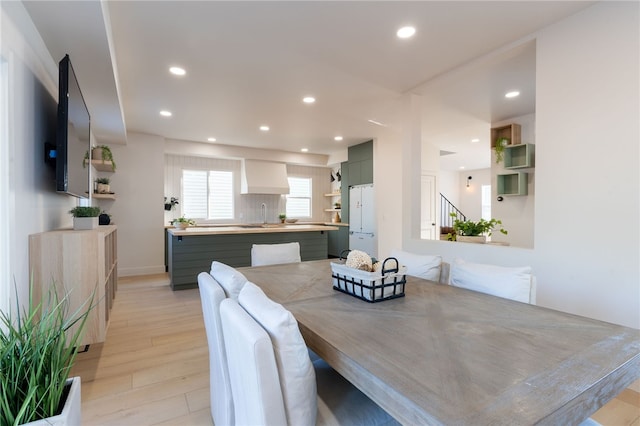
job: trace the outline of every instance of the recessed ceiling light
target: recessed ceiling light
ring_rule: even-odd
[[[212,137],[209,137],[207,140],[207,141],[212,142],[216,142],[216,138]]]
[[[184,68],[173,66],[175,67],[170,67],[169,70],[172,74],[179,76],[184,76],[186,73],[185,69],[182,69]]]
[[[313,97],[309,96],[305,97],[304,96],[303,101],[304,103],[311,104],[315,102],[317,100]]]
[[[459,169],[461,170],[465,169],[465,166],[460,166]]]
[[[263,125],[261,127],[260,125],[260,130],[266,132],[267,130],[268,132],[270,128],[268,127],[270,126]]]
[[[507,98],[512,98],[516,97],[520,95],[520,92],[518,91],[512,91],[505,94],[506,99]]]
[[[308,152],[309,151],[308,148],[303,148],[302,147],[301,152]]]
[[[343,139],[343,137],[341,136],[335,136],[334,139],[336,141],[342,141]]]
[[[406,26],[401,28],[397,31],[397,37],[404,39],[410,38],[411,37],[415,34],[416,30],[414,27],[410,26]]]
[[[161,112],[160,110],[160,115],[165,116],[163,117],[168,117],[172,116],[172,113],[171,112],[166,110],[162,110]]]
[[[476,138],[475,138],[471,140],[472,143],[476,143],[480,141],[480,139]]]

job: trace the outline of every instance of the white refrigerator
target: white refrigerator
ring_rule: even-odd
[[[373,184],[350,186],[349,195],[349,249],[353,250],[355,249],[363,251],[373,257],[377,257],[377,240],[375,214],[374,191]]]

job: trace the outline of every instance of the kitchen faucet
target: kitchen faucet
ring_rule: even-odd
[[[267,207],[265,203],[262,203],[261,206],[261,210],[263,222],[263,224],[266,224],[267,222],[267,216],[266,211]]]

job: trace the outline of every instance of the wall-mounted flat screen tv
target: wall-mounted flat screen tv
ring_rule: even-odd
[[[90,137],[90,116],[84,100],[68,54],[59,62],[59,97],[57,117],[56,164],[56,190],[78,197],[85,198],[89,196],[90,183],[89,164],[84,163],[85,155],[90,149],[91,144]]]

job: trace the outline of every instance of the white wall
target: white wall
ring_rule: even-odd
[[[598,4],[540,33],[537,46],[537,149],[535,249],[545,262],[538,267],[551,282],[541,287],[538,293],[538,301],[550,307],[569,310],[614,322],[640,327],[639,220],[639,104],[640,82],[639,4],[635,1]]]
[[[100,200],[100,204],[112,217],[113,223],[118,226],[118,275],[122,276],[160,273],[164,272],[164,190],[164,138],[152,135],[129,132],[127,145],[110,145],[117,167],[116,171],[111,177],[111,190],[115,192],[117,199],[113,201]]]
[[[480,169],[478,170],[468,170],[459,172],[457,181],[459,198],[459,203],[457,206],[469,220],[477,221],[481,219],[482,215],[482,185],[492,185],[491,169]],[[469,185],[467,188],[467,181],[469,176],[473,178],[469,181]]]
[[[403,223],[403,248],[414,252],[440,254],[447,262],[458,256],[473,261],[509,266],[531,265],[538,280],[538,304],[560,310],[640,329],[639,216],[639,106],[640,44],[638,38],[638,2],[599,3],[540,32],[537,39],[536,182],[534,249],[524,249],[412,239],[408,223]],[[409,211],[419,205],[408,201],[412,183],[420,173],[420,166],[414,166],[409,174],[403,175],[403,194],[388,192],[388,202]],[[402,145],[402,158],[394,164],[388,158],[374,157],[374,166],[401,167],[410,163],[416,147],[406,143]],[[391,249],[386,239],[380,238],[379,253]]]
[[[1,36],[0,53],[7,62],[9,77],[8,108],[9,112],[8,129],[8,146],[4,150],[8,155],[8,170],[2,173],[3,178],[8,177],[8,198],[3,198],[0,202],[8,204],[9,227],[0,228],[3,233],[0,237],[3,241],[8,241],[8,272],[2,275],[11,277],[8,284],[4,279],[0,284],[3,288],[2,295],[13,294],[14,279],[18,289],[18,298],[26,302],[29,288],[29,274],[28,235],[71,225],[73,221],[67,211],[76,205],[76,198],[55,193],[55,173],[44,164],[44,142],[55,140],[55,126],[57,110],[57,65],[46,49],[44,43],[34,27],[21,2],[1,2]],[[4,296],[0,309],[14,305]]]

